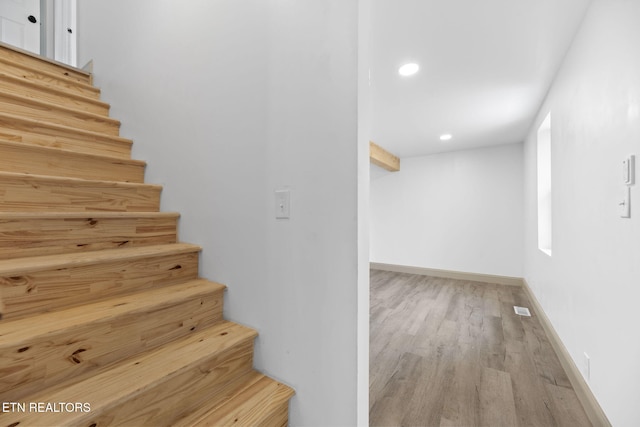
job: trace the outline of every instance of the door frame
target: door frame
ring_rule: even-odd
[[[41,30],[40,54],[49,58],[72,66],[77,66],[77,36],[76,32],[77,24],[77,0],[40,0]]]

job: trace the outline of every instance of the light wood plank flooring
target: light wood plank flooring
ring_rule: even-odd
[[[485,426],[497,427],[552,426],[582,427],[591,425],[523,290],[517,287],[371,270],[370,402],[370,425],[375,426],[393,426],[462,427]],[[516,316],[513,305],[529,307],[533,317]]]

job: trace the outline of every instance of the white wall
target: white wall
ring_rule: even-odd
[[[518,277],[522,276],[523,179],[522,174],[522,144],[511,144],[478,149],[445,153],[421,157],[402,158],[400,172],[372,175],[371,192],[371,261],[383,263],[475,273]]]
[[[579,32],[525,145],[525,277],[579,368],[584,368],[584,351],[591,357],[590,386],[614,427],[640,426],[640,338],[637,306],[640,296],[640,193],[637,183],[631,190],[632,219],[622,219],[617,215],[622,185],[621,161],[628,154],[640,155],[640,52],[637,43],[640,38],[640,2],[624,0],[594,0]],[[537,249],[536,166],[535,136],[537,127],[551,110],[553,236],[553,256],[549,257]]]
[[[297,392],[290,405],[291,425],[354,425],[356,421],[358,232],[357,225],[357,71],[358,1],[291,2],[256,0],[193,0],[189,2],[148,0],[79,2],[79,63],[94,59],[95,80],[112,106],[112,116],[122,120],[122,135],[134,139],[134,157],[148,160],[147,181],[164,184],[162,209],[181,211],[180,239],[203,245],[201,275],[227,284],[225,317],[255,327],[259,332],[255,361],[257,368],[293,386]],[[275,220],[273,190],[283,187],[291,188],[291,221]]]

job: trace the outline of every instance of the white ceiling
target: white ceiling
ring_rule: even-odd
[[[373,101],[372,140],[401,158],[477,147],[522,142],[583,17],[590,0],[372,0],[372,55],[371,82]],[[406,62],[417,62],[421,68],[415,76],[401,77],[397,69]],[[438,140],[442,133],[453,133],[453,139],[446,143]]]

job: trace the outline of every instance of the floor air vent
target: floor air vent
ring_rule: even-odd
[[[522,316],[526,316],[531,317],[531,314],[528,308],[524,307],[514,306],[514,310],[516,314]]]

